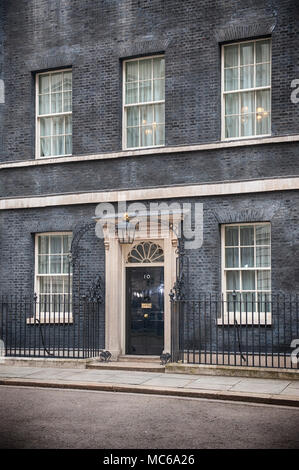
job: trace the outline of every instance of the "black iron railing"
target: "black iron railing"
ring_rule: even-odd
[[[103,323],[103,306],[99,300],[83,299],[79,301],[71,301],[69,296],[53,296],[51,301],[40,302],[35,298],[18,298],[11,296],[0,296],[0,339],[2,346],[1,352],[6,356],[69,358],[86,358],[98,356],[104,342]]]
[[[254,295],[241,298],[235,296],[235,300],[226,301],[223,296],[212,294],[202,294],[196,299],[185,299],[177,300],[172,296],[171,301],[171,330],[172,334],[171,353],[173,362],[200,364],[289,368],[298,368],[297,347],[299,351],[299,295],[269,294],[257,299]]]

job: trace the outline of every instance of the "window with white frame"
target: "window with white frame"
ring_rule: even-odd
[[[63,156],[72,154],[72,70],[62,70],[60,71],[50,72],[37,74],[36,79],[36,108],[37,112],[36,121],[36,148],[37,157]]]
[[[261,40],[249,41],[231,44],[222,46],[222,135],[223,139],[229,139],[268,135],[271,133],[271,39],[263,39]]]
[[[123,135],[124,148],[135,148],[161,146],[165,144],[165,60],[163,56],[157,56],[125,61],[123,65],[123,120],[124,124]]]
[[[270,223],[257,223],[249,224],[245,224],[232,224],[222,226],[222,253],[223,275],[223,285],[224,297],[227,307],[227,311],[231,312],[242,313],[244,320],[248,322],[254,312],[257,321],[262,319],[256,315],[260,312],[270,312],[271,289],[271,246]]]
[[[35,289],[38,297],[39,313],[53,313],[71,311],[72,285],[72,276],[71,267],[69,263],[69,255],[71,247],[72,234],[68,233],[46,233],[46,234],[36,234],[36,263],[35,261],[36,268]]]

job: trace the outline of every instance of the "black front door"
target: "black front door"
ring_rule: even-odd
[[[126,353],[138,355],[160,355],[164,347],[164,267],[135,267],[126,269],[127,289],[127,338]]]

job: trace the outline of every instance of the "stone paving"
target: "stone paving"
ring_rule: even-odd
[[[131,371],[111,370],[100,370],[60,368],[45,368],[22,366],[23,367],[0,365],[0,379],[10,379],[17,378],[26,380],[53,381],[71,383],[113,384],[130,385],[135,385],[147,387],[168,388],[184,390],[206,390],[236,392],[242,392],[248,394],[264,394],[282,396],[287,396],[299,399],[299,381],[250,378],[219,376],[196,375],[165,373]]]

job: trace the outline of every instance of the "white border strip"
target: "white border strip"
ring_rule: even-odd
[[[5,199],[0,199],[0,210],[33,208],[83,204],[96,204],[102,202],[107,202],[111,203],[119,201],[163,199],[174,198],[198,197],[253,193],[274,191],[299,190],[299,177],[290,177],[288,178],[282,178],[261,180],[205,184],[182,186],[160,187],[155,188],[124,190],[66,194],[42,196],[25,197]]]
[[[200,144],[184,146],[157,147],[146,149],[116,152],[90,155],[72,156],[64,157],[44,158],[20,161],[12,162],[0,163],[0,169],[46,165],[52,164],[71,163],[85,161],[102,160],[119,158],[166,154],[173,153],[212,150],[266,144],[284,143],[299,142],[299,135],[289,135],[287,136],[260,138],[256,138],[234,141],[227,141],[204,144]]]

